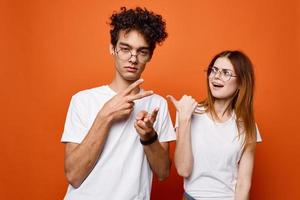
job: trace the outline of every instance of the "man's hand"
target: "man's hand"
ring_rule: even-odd
[[[153,94],[153,91],[144,91],[143,93],[133,94],[132,94],[135,89],[145,80],[141,79],[140,79],[128,86],[128,88],[123,91],[120,92],[107,102],[105,104],[101,110],[98,115],[105,117],[107,117],[113,121],[111,122],[118,121],[124,119],[125,119],[130,115],[133,110],[134,104],[134,100],[137,100]]]
[[[155,108],[153,112],[151,113],[149,113],[145,111],[141,111],[137,114],[136,121],[134,125],[135,128],[137,132],[140,136],[141,140],[146,141],[150,139],[156,134],[154,129],[153,126],[154,123],[156,119],[157,114],[159,110],[158,108]]]
[[[134,126],[136,130],[140,137],[140,140],[142,145],[148,161],[153,172],[157,175],[159,180],[163,180],[169,176],[170,170],[169,147],[168,142],[158,142],[158,136],[156,132],[153,127],[155,121],[159,110],[158,108],[155,108],[153,112],[149,113],[145,111],[141,111],[137,114],[136,119]]]

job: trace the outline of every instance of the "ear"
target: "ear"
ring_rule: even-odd
[[[110,44],[109,47],[109,51],[111,55],[114,55],[115,51],[114,52],[114,48],[112,44]]]

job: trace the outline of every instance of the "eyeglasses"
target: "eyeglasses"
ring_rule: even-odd
[[[219,72],[220,74],[220,79],[222,79],[224,81],[228,81],[232,78],[230,77],[237,77],[235,74],[234,76],[232,70],[228,69],[220,69],[214,66],[212,67],[210,67],[208,71],[209,73],[209,77],[210,79],[215,77]]]
[[[134,56],[135,56],[138,61],[142,63],[145,63],[149,61],[150,59],[150,54],[149,50],[143,49],[144,50],[139,50],[138,49],[137,54],[134,55],[129,48],[120,47],[120,49],[116,51],[116,55],[117,54],[119,59],[122,60],[127,61],[131,59],[133,55]]]

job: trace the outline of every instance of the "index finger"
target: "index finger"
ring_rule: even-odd
[[[153,94],[153,91],[144,91],[144,92],[133,95],[128,97],[128,101],[135,101],[133,100],[141,99],[145,97],[149,96]]]
[[[160,108],[155,108],[153,112],[151,114],[150,119],[152,123],[154,123],[156,119],[159,109]]]
[[[145,81],[142,79],[140,79],[131,84],[125,89],[123,93],[124,93],[124,95],[130,94],[134,89],[142,83]]]

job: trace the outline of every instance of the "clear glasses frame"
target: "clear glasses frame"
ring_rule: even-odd
[[[141,51],[143,50],[137,51],[137,54],[133,54],[131,49],[126,48],[118,48],[120,49],[115,51],[117,55],[120,60],[126,61],[130,60],[134,55],[138,61],[142,63],[147,63],[150,59],[151,56],[149,51]]]
[[[215,77],[218,74],[220,74],[220,78],[224,81],[228,81],[233,77],[237,77],[235,74],[234,76],[232,70],[226,69],[220,69],[214,66],[212,68],[211,66],[208,70],[209,77],[210,79]]]

